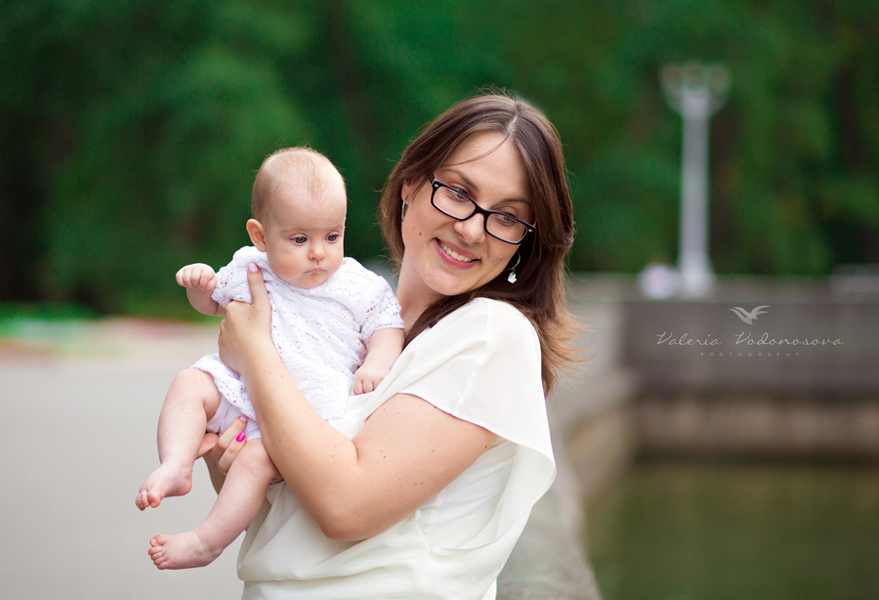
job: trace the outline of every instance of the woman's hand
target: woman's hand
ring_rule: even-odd
[[[246,421],[242,417],[237,419],[219,436],[211,432],[206,433],[198,452],[198,457],[203,457],[208,468],[213,486],[218,493],[223,484],[225,476],[238,454],[244,446],[246,439],[244,432]]]
[[[261,352],[274,347],[271,336],[271,308],[264,280],[256,264],[252,262],[248,267],[248,282],[252,297],[252,303],[230,302],[226,307],[226,314],[220,324],[219,351],[221,361],[237,373],[244,374],[249,361],[255,359]]]

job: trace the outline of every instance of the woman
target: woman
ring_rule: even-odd
[[[326,423],[309,406],[287,373],[270,338],[270,311],[260,273],[249,273],[253,304],[232,303],[221,326],[220,348],[224,361],[243,375],[262,427],[263,441],[286,483],[269,489],[268,502],[248,530],[239,559],[239,575],[245,582],[243,598],[494,598],[496,577],[521,533],[532,506],[549,487],[555,471],[543,398],[570,352],[566,344],[570,330],[563,292],[563,260],[572,241],[573,221],[560,142],[552,125],[535,109],[504,96],[488,95],[464,101],[442,114],[407,148],[382,192],[382,217],[385,236],[399,270],[398,295],[407,332],[407,346],[390,373],[373,393],[350,398],[344,417]],[[241,446],[237,424],[224,434],[208,460],[217,484]]]

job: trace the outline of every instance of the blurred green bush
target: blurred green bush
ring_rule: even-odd
[[[440,2],[225,0],[207,3],[190,0],[5,0],[0,15],[0,256],[0,301],[78,302],[103,313],[186,315],[185,298],[172,279],[180,265],[197,261],[221,266],[245,242],[252,178],[264,155],[282,146],[306,144],[326,153],[341,169],[349,187],[347,253],[363,261],[384,252],[375,216],[380,188],[403,148],[425,123],[454,102],[489,84],[510,90],[545,111],[562,134],[577,211],[578,236],[570,264],[573,270],[637,271],[651,260],[675,260],[679,188],[680,120],[663,102],[658,73],[663,64],[692,58],[725,62],[733,78],[728,103],[711,122],[712,259],[718,272],[822,275],[840,263],[879,263],[879,1],[611,0],[531,2],[520,0],[445,0]]]

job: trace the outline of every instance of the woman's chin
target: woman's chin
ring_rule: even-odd
[[[443,273],[433,278],[429,283],[434,292],[442,296],[452,296],[462,294],[473,290],[484,285],[493,279],[493,277],[480,277],[475,273],[465,273],[460,274],[452,273]]]

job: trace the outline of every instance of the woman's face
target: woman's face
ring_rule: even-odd
[[[405,249],[400,272],[400,282],[425,295],[424,301],[432,302],[440,297],[458,294],[478,288],[497,277],[506,267],[519,247],[494,238],[485,232],[483,215],[477,214],[465,221],[458,221],[442,213],[430,204],[432,187],[427,180],[404,182],[402,196],[408,207],[402,227],[402,236]],[[517,148],[499,132],[479,132],[467,138],[435,173],[438,180],[459,190],[474,200],[484,209],[508,212],[529,223],[535,222],[529,194],[525,165]]]

